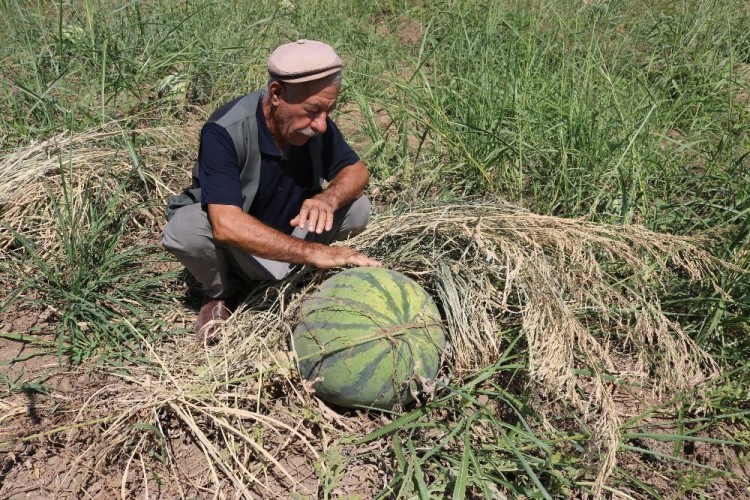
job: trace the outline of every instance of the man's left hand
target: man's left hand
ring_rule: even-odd
[[[303,230],[306,226],[309,231],[313,231],[318,234],[331,230],[333,226],[335,208],[324,196],[318,195],[316,197],[310,198],[305,200],[302,205],[299,214],[289,222],[292,226],[296,226]]]

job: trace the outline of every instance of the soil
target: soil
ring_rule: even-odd
[[[59,370],[59,365],[57,356],[45,353],[30,343],[13,340],[3,337],[2,335],[13,335],[14,333],[36,331],[43,332],[49,330],[49,322],[54,320],[52,311],[43,311],[16,309],[0,315],[0,366],[2,366],[0,381],[4,384],[0,385],[0,395],[20,390],[27,384],[43,381],[53,373]]]
[[[702,488],[709,498],[724,499],[747,498],[750,491],[746,488],[750,481],[750,465],[745,457],[746,452],[736,447],[724,447],[702,442],[684,441],[677,449],[675,442],[644,437],[626,440],[623,445],[639,448],[644,451],[618,451],[618,467],[656,491],[666,493],[671,497],[678,498],[685,497],[694,480],[707,485]],[[630,420],[633,426],[623,432],[643,434],[666,435],[679,433],[672,416],[662,417],[658,412],[651,415],[643,414],[644,408],[660,408],[652,392],[630,385],[627,390],[617,391],[615,402],[617,413],[623,421]],[[733,430],[730,425],[718,424],[715,429],[694,433],[698,437],[732,441]],[[676,457],[678,461],[671,460],[667,457]],[[669,416],[669,408],[663,408]],[[685,432],[690,433],[691,429],[686,427]],[[693,462],[705,468],[695,467]]]
[[[71,422],[86,404],[100,408],[93,416],[126,411],[125,405],[115,397],[124,392],[122,378],[87,367],[69,370],[59,365],[57,356],[46,354],[29,357],[25,361],[11,364],[6,373],[18,389],[23,383],[43,380],[48,389],[46,393],[23,389],[6,390],[6,396],[0,400],[0,498],[116,498],[144,495],[148,498],[207,498],[218,493],[203,451],[190,432],[174,420],[163,430],[169,439],[168,450],[153,449],[153,453],[170,453],[177,469],[159,468],[158,460],[146,464],[122,459],[90,460],[86,458],[101,455],[94,447],[102,445],[96,434],[105,428],[94,425],[62,432],[48,432]],[[378,442],[373,449],[362,450],[352,446],[333,449],[317,461],[312,460],[308,449],[288,437],[271,438],[263,443],[266,449],[281,451],[274,455],[297,484],[293,495],[289,479],[277,473],[272,466],[252,472],[265,472],[262,488],[250,485],[248,493],[252,498],[315,498],[326,496],[337,498],[373,498],[387,482],[383,455],[388,455],[387,442]],[[680,457],[707,466],[704,470],[658,458],[658,454],[669,457],[674,453],[674,443],[647,439],[639,439],[626,442],[654,453],[623,451],[618,454],[618,467],[656,491],[681,496],[681,488],[689,488],[691,479],[714,475],[710,484],[702,489],[713,498],[745,498],[750,480],[750,471],[741,456],[742,450],[701,443],[685,443]],[[370,415],[332,408],[319,401],[318,415],[332,426],[367,432],[384,423]],[[21,314],[12,322],[9,314],[3,315],[0,330],[6,333],[24,327],[43,326],[46,320],[43,312]],[[650,395],[644,392],[621,393],[617,401],[619,413],[624,417],[638,415]],[[3,364],[33,354],[33,348],[18,342],[0,338],[0,354]],[[655,416],[642,419],[637,432],[669,433],[666,423]],[[284,390],[272,407],[266,409],[268,414],[294,425],[289,413],[284,411]],[[220,488],[228,498],[236,497],[238,491],[222,480]],[[623,484],[614,486],[623,491],[630,490]],[[728,439],[717,430],[715,438]],[[369,457],[352,461],[354,455]],[[327,467],[329,473],[321,474],[322,467]]]
[[[4,366],[3,373],[8,379],[0,403],[0,498],[116,498],[144,495],[148,498],[201,498],[214,496],[217,492],[216,481],[201,447],[190,432],[175,419],[163,418],[168,424],[163,430],[168,439],[168,450],[152,447],[151,454],[168,453],[177,468],[165,468],[155,459],[146,464],[111,455],[125,453],[133,447],[125,443],[115,443],[111,449],[101,435],[107,428],[107,423],[75,427],[70,424],[117,416],[129,411],[121,396],[130,391],[122,378],[91,366],[82,366],[74,369],[61,365],[56,355],[44,353],[22,342],[0,338],[0,361]],[[353,462],[345,457],[356,455],[356,449],[339,448],[333,455],[315,461],[307,448],[286,437],[270,434],[263,444],[267,450],[277,450],[274,456],[293,479],[295,486],[273,467],[258,466],[256,473],[265,485],[261,488],[248,482],[248,494],[254,498],[316,498],[326,491],[335,497],[372,498],[384,485],[383,465],[378,462]],[[0,334],[33,330],[44,331],[52,315],[39,311],[11,310],[0,316]],[[320,416],[335,426],[345,425],[355,429],[374,428],[375,423],[366,415],[338,411],[320,403]],[[277,408],[266,409],[269,414],[291,426],[297,425],[283,408],[283,392],[276,402]],[[222,478],[219,487],[227,498],[236,497],[238,490]],[[195,311],[187,308],[177,322],[193,322]],[[322,467],[330,468],[324,485],[320,481]]]

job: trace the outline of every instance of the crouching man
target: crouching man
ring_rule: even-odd
[[[193,170],[192,185],[181,194],[169,198],[168,222],[163,231],[162,244],[195,276],[207,297],[194,326],[198,341],[205,342],[217,334],[217,326],[230,315],[237,277],[252,280],[276,280],[284,278],[296,264],[307,264],[322,268],[346,266],[380,266],[379,262],[346,246],[328,246],[331,241],[345,239],[363,231],[370,215],[370,202],[362,193],[369,179],[366,168],[329,117],[337,102],[341,86],[342,61],[331,46],[317,41],[301,40],[279,46],[268,58],[269,81],[266,88],[241,97],[221,107],[211,115],[201,132],[198,160]]]

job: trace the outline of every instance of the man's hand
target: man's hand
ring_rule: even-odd
[[[281,233],[243,212],[239,206],[208,204],[208,211],[212,226],[214,237],[217,241],[235,246],[252,255],[264,258],[296,264],[311,264],[320,268],[342,267],[347,265],[380,267],[381,263],[347,247],[330,246],[321,243],[309,242]]]
[[[382,263],[348,247],[334,247],[326,246],[314,254],[311,260],[311,264],[319,268],[324,269],[348,266],[346,265],[381,267]]]
[[[289,222],[293,226],[297,226],[301,229],[307,228],[310,231],[319,234],[332,229],[334,220],[335,207],[328,200],[324,195],[320,194],[315,197],[307,199],[303,202],[298,215]]]
[[[368,181],[369,177],[366,167],[361,161],[357,162],[342,169],[334,178],[324,191],[304,201],[297,216],[290,221],[291,225],[320,234],[331,229],[333,225],[335,211],[356,199],[361,195]]]

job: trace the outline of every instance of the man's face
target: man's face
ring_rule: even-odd
[[[336,106],[341,84],[331,84],[329,80],[324,80],[320,82],[311,82],[306,85],[285,85],[278,90],[277,98],[272,98],[272,102],[276,108],[274,115],[275,133],[280,136],[281,140],[290,145],[300,146],[305,144],[309,139],[325,132],[327,128],[326,119]]]

